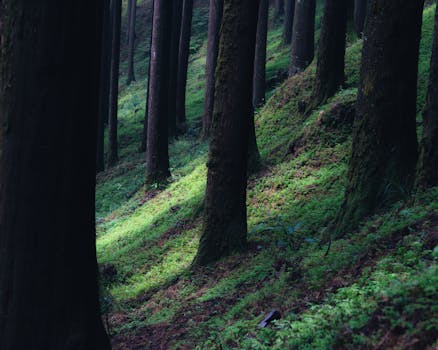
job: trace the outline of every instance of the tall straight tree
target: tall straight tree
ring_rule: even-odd
[[[130,11],[128,26],[128,33],[129,31],[128,40],[128,68],[127,85],[129,86],[134,80],[135,82],[134,64],[135,40],[136,15],[136,9],[137,7],[136,0],[129,0],[129,6],[128,11]]]
[[[188,66],[190,47],[191,30],[193,13],[193,0],[184,0],[181,30],[178,65],[177,87],[176,102],[176,115],[179,132],[183,132],[186,119],[185,101],[186,99],[186,89]]]
[[[275,7],[275,11],[274,16],[275,16],[275,20],[277,20],[284,15],[284,1],[286,0],[274,0]]]
[[[256,41],[254,64],[253,93],[253,103],[254,107],[258,107],[264,102],[266,85],[266,59],[267,37],[268,26],[269,4],[269,0],[259,0],[259,6],[257,30]]]
[[[2,0],[0,4],[0,62],[1,69],[0,92],[0,342],[2,350],[33,349],[111,349],[102,324],[99,313],[96,252],[95,247],[95,207],[94,203],[97,121],[99,98],[99,74],[103,7],[101,1],[92,2],[83,0],[50,1]]]
[[[172,30],[171,35],[169,68],[168,100],[169,108],[168,106],[169,130],[169,141],[174,139],[176,136],[176,127],[177,123],[176,112],[177,87],[178,65],[181,28],[183,4],[183,0],[173,0],[173,11],[171,25]]]
[[[203,138],[207,138],[210,134],[211,124],[213,113],[215,90],[215,74],[219,45],[219,36],[223,13],[224,0],[210,0],[209,11],[208,36],[206,66],[206,84],[204,104],[203,126],[202,135]]]
[[[314,57],[314,42],[315,22],[316,0],[296,0],[293,27],[291,50],[291,60],[289,70],[289,75],[292,76],[304,70],[312,61]]]
[[[172,3],[167,0],[154,0],[154,7],[152,40],[149,83],[148,116],[146,163],[146,182],[150,184],[161,182],[170,176],[169,165],[168,142],[168,108],[169,72],[170,44],[172,33],[169,24],[172,20]]]
[[[433,46],[430,67],[430,71],[428,93],[426,104],[423,113],[423,137],[421,145],[421,150],[418,170],[416,187],[419,189],[426,189],[434,186],[438,186],[438,8],[437,6],[435,17],[435,26]]]
[[[219,52],[218,65],[216,72],[216,91],[211,144],[208,165],[204,226],[197,255],[194,262],[195,265],[204,265],[216,260],[233,251],[243,250],[247,241],[246,200],[247,166],[248,139],[250,116],[252,112],[252,90],[253,68],[258,11],[258,1],[250,0],[225,0]]]
[[[416,101],[418,58],[423,6],[423,1],[409,1],[400,6],[399,1],[387,0],[370,0],[364,34],[366,38],[363,48],[360,83],[357,102],[352,154],[350,162],[344,202],[339,217],[337,232],[341,233],[354,228],[362,218],[373,213],[381,207],[401,198],[406,192],[410,191],[413,183],[417,159],[416,112]]]
[[[318,54],[316,78],[313,94],[313,102],[315,106],[325,102],[330,97],[334,95],[339,88],[344,82],[345,48],[346,40],[347,18],[347,8],[349,0],[324,0],[324,12],[322,20],[318,50]]]
[[[283,43],[286,45],[290,45],[292,40],[293,22],[294,18],[295,6],[295,0],[285,0],[285,17],[284,21],[283,38]]]
[[[122,0],[112,0],[113,3],[112,8],[112,24],[113,28],[112,35],[111,70],[110,99],[110,103],[108,133],[109,138],[108,147],[108,166],[111,167],[117,163],[118,159],[118,104],[119,82],[120,49],[121,23]]]
[[[104,134],[105,124],[108,122],[109,110],[110,80],[111,66],[111,49],[112,37],[111,14],[112,16],[111,7],[111,0],[103,0],[103,23],[102,28],[103,32],[102,37],[101,62],[100,67],[100,81],[99,104],[98,136],[97,139],[97,157],[96,172],[100,172],[104,170]]]
[[[358,37],[362,37],[363,28],[364,28],[365,21],[367,10],[367,6],[368,0],[354,0],[354,24],[355,30],[358,36]]]

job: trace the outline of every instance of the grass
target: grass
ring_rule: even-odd
[[[187,94],[188,135],[170,145],[172,179],[163,187],[144,187],[145,155],[137,152],[143,122],[149,27],[139,28],[136,59],[137,82],[126,88],[122,78],[119,105],[121,160],[117,166],[99,175],[97,191],[97,249],[100,266],[114,266],[116,273],[102,275],[103,300],[109,316],[114,348],[219,349],[314,349],[425,348],[436,344],[438,311],[436,305],[438,283],[437,270],[438,189],[433,189],[410,202],[401,202],[381,213],[364,221],[359,231],[329,243],[330,226],[343,197],[344,177],[349,157],[352,121],[359,78],[361,43],[350,32],[346,57],[346,86],[323,106],[308,115],[299,113],[309,101],[315,67],[313,63],[304,74],[282,81],[288,65],[288,48],[281,44],[281,28],[275,25],[269,30],[267,74],[270,89],[265,106],[257,112],[256,120],[258,143],[264,162],[264,168],[248,180],[248,204],[249,246],[245,254],[231,256],[210,267],[194,270],[188,269],[196,251],[201,228],[208,145],[199,141],[197,135],[203,110],[206,20],[208,9],[204,6],[195,11]],[[419,65],[418,113],[424,102],[428,75],[434,16],[434,6],[425,10]],[[278,309],[283,317],[267,328],[259,329],[258,324],[271,309]],[[139,2],[140,16],[147,19],[149,2]],[[125,67],[122,54],[122,77]]]

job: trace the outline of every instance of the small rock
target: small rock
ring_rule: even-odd
[[[279,311],[277,310],[272,310],[259,325],[259,328],[266,328],[272,321],[277,320],[281,318],[281,315]]]

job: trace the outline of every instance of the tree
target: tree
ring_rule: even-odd
[[[356,118],[353,136],[353,148],[349,166],[345,197],[338,220],[337,232],[342,233],[354,228],[362,218],[372,214],[382,207],[402,198],[412,187],[417,159],[416,114],[416,95],[419,45],[421,28],[423,1],[408,1],[402,6],[397,2],[389,0],[370,0],[368,15],[365,28],[365,37],[362,58],[360,83],[356,108]]]
[[[266,56],[267,36],[268,26],[269,4],[268,0],[259,0],[259,8],[257,29],[255,53],[254,66],[253,91],[253,103],[254,107],[259,107],[263,103],[265,98],[266,76]]]
[[[314,57],[314,36],[315,20],[316,0],[296,0],[294,17],[291,50],[291,60],[289,70],[289,75],[292,76],[304,70],[312,61]]]
[[[97,156],[96,173],[100,172],[104,170],[104,134],[105,124],[108,122],[109,110],[110,80],[111,66],[111,44],[112,40],[111,11],[110,0],[103,0],[103,6],[102,45],[101,52],[100,75],[99,112],[97,145]]]
[[[169,73],[171,30],[170,24],[172,20],[172,3],[167,0],[154,0],[153,24],[149,84],[148,113],[147,143],[146,156],[146,182],[150,184],[162,182],[170,176],[169,166],[168,143],[168,109]]]
[[[290,45],[292,40],[293,22],[294,18],[295,6],[295,0],[285,0],[285,17],[284,21],[283,38],[283,43],[286,45]]]
[[[417,189],[426,189],[434,186],[438,186],[438,6],[435,16],[435,26],[433,46],[430,67],[429,85],[426,105],[423,112],[423,135],[420,154],[416,185]]]
[[[173,1],[173,11],[171,25],[172,30],[171,35],[170,50],[169,73],[168,96],[168,112],[169,124],[168,122],[169,130],[169,140],[173,140],[176,136],[176,125],[177,121],[176,114],[176,102],[177,86],[178,66],[180,39],[182,18],[183,0]]]
[[[94,203],[97,123],[98,118],[100,57],[103,6],[101,1],[92,2],[81,0],[57,2],[45,0],[34,2],[23,0],[1,0],[0,5],[1,38],[0,44],[0,253],[0,342],[2,350],[31,349],[104,349],[111,349],[99,315],[99,307],[95,242],[95,207]]]
[[[209,12],[208,35],[206,67],[206,84],[204,104],[203,126],[202,137],[206,138],[210,135],[211,123],[213,112],[215,89],[215,74],[219,45],[219,37],[221,24],[222,20],[224,0],[210,0]]]
[[[216,260],[231,252],[241,250],[245,247],[247,230],[246,213],[246,193],[248,142],[249,125],[252,108],[252,91],[253,67],[257,26],[258,3],[253,0],[225,0],[218,61],[216,73],[216,91],[212,129],[212,135],[208,166],[204,224],[199,248],[194,263],[196,265],[204,265]]]
[[[185,103],[186,97],[186,90],[187,76],[190,47],[191,30],[193,13],[193,0],[184,0],[181,30],[181,34],[179,51],[177,84],[176,105],[176,115],[179,132],[183,132],[186,119]]]
[[[108,166],[111,167],[117,163],[118,159],[118,108],[119,76],[120,52],[121,21],[122,0],[113,0],[113,11],[112,20],[113,30],[112,34],[111,71],[110,98],[110,102],[108,134],[109,138],[108,157]]]
[[[129,34],[128,39],[128,70],[127,85],[129,86],[134,80],[135,82],[134,64],[135,40],[135,36],[136,14],[136,9],[137,7],[136,0],[130,0],[128,10],[130,13],[128,25],[128,30]]]
[[[325,102],[329,97],[333,96],[344,82],[345,49],[347,20],[347,10],[348,0],[325,0],[325,4],[321,27],[318,51],[317,69],[314,89],[313,94],[313,101],[315,107]]]
[[[275,0],[275,20],[277,20],[281,18],[284,14],[284,1],[286,0]]]
[[[367,10],[367,6],[368,0],[355,0],[354,3],[354,24],[355,30],[358,36],[358,37],[362,37],[363,28],[364,28],[365,21]]]

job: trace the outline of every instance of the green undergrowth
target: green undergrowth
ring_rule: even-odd
[[[196,251],[201,228],[206,175],[207,144],[199,141],[204,92],[207,7],[195,9],[187,94],[188,134],[170,145],[171,177],[165,185],[144,187],[145,155],[137,152],[143,122],[146,75],[139,58],[137,65],[138,81],[126,88],[122,81],[119,105],[120,131],[120,161],[117,166],[99,175],[97,193],[97,251],[102,273],[103,309],[108,316],[114,349],[360,349],[385,348],[422,349],[436,344],[437,325],[438,187],[418,196],[414,201],[397,203],[386,211],[365,220],[358,231],[335,240],[331,240],[330,227],[343,198],[344,178],[348,163],[359,73],[362,42],[349,33],[346,57],[346,85],[324,105],[312,111],[308,110],[315,68],[314,63],[302,74],[283,81],[289,60],[287,48],[281,44],[281,27],[274,25],[269,30],[267,75],[270,91],[265,105],[256,114],[257,139],[265,166],[248,180],[248,208],[249,244],[245,254],[231,256],[209,267],[194,270],[189,267]],[[428,74],[434,14],[433,6],[425,10],[419,69],[418,113],[424,101]],[[273,308],[281,313],[281,318],[266,328],[259,328],[258,324]],[[139,55],[147,56],[146,31],[139,33]]]

